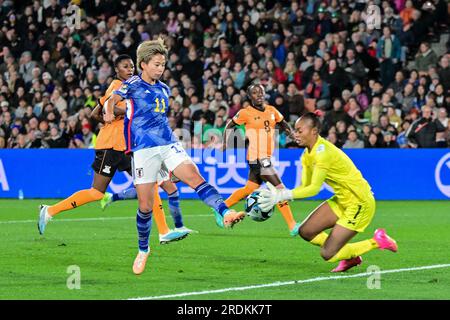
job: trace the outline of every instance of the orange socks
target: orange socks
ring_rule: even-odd
[[[155,220],[156,224],[159,234],[165,234],[169,232],[169,229],[166,221],[162,203],[158,190],[158,186],[156,183],[155,186],[154,198],[153,209],[153,217]]]
[[[246,184],[244,187],[237,190],[227,199],[226,198],[225,203],[229,208],[231,207],[240,201],[240,200],[249,195],[255,190],[259,188],[259,184],[249,181],[248,180]]]
[[[289,205],[287,201],[283,201],[285,202],[279,202],[277,205],[277,206],[281,213],[288,226],[289,230],[292,230],[296,224],[296,221],[295,221],[291,210]]]
[[[102,199],[104,194],[101,192],[93,188],[89,189],[81,190],[71,195],[71,196],[48,208],[48,212],[52,217],[63,211],[70,210],[90,202],[97,201]]]
[[[80,190],[69,197],[52,206],[49,206],[48,213],[52,216],[56,215],[63,211],[70,210],[82,205],[95,201],[101,200],[103,198],[104,194],[97,190],[93,188],[90,189]],[[153,209],[153,216],[155,220],[158,230],[159,234],[165,234],[169,232],[169,229],[165,217],[164,213],[161,199],[158,192],[158,187],[159,186],[155,185],[155,189]]]

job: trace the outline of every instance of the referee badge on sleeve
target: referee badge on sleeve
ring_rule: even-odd
[[[143,168],[136,168],[136,177],[141,178],[145,175],[144,174]]]

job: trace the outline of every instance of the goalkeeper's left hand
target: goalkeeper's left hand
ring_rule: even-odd
[[[259,194],[257,202],[260,209],[264,211],[268,211],[272,209],[278,202],[280,202],[293,199],[292,192],[291,190],[285,188],[281,189],[278,189],[269,182],[267,182],[268,190],[261,190]]]

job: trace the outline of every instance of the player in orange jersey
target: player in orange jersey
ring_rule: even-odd
[[[265,90],[262,84],[254,83],[248,87],[247,92],[251,105],[239,111],[227,124],[224,131],[223,149],[226,149],[227,135],[228,130],[238,125],[245,125],[246,135],[249,141],[247,159],[250,169],[248,180],[244,187],[235,191],[224,203],[229,207],[231,207],[260,187],[263,182],[269,182],[278,188],[285,188],[272,165],[271,158],[274,147],[274,132],[277,125],[285,132],[291,136],[292,130],[290,126],[284,119],[280,112],[274,107],[265,103]],[[298,225],[294,219],[289,205],[286,200],[277,204],[277,206],[286,222],[292,236],[298,235]]]
[[[131,176],[131,159],[130,155],[125,154],[124,123],[123,117],[126,107],[124,101],[116,105],[115,113],[118,114],[114,121],[105,124],[100,130],[95,147],[95,159],[92,165],[93,170],[95,171],[93,183],[90,189],[81,190],[73,194],[69,197],[52,206],[41,205],[38,224],[38,229],[40,234],[44,233],[46,225],[53,217],[61,212],[72,209],[90,202],[101,200],[116,171],[127,171]],[[114,91],[119,89],[122,85],[122,82],[133,76],[135,67],[132,59],[127,55],[120,55],[115,62],[115,70],[117,78],[112,81],[105,94],[99,101],[99,103],[93,111],[91,116],[97,120],[103,122],[102,113],[103,106],[108,100]],[[160,243],[167,243],[172,241],[179,240],[187,236],[187,232],[172,231],[168,228],[162,208],[162,203],[156,188],[155,189],[155,209],[154,214],[160,236]]]

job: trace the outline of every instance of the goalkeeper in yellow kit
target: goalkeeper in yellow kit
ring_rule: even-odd
[[[345,271],[362,263],[361,255],[373,249],[385,249],[395,252],[397,251],[397,243],[387,235],[384,229],[377,229],[373,238],[354,243],[348,243],[358,232],[363,232],[370,223],[375,213],[375,201],[370,186],[348,156],[342,151],[319,135],[321,125],[318,116],[313,113],[307,113],[297,120],[295,127],[295,138],[297,143],[305,149],[301,157],[302,169],[302,185],[292,190],[275,188],[269,184],[269,189],[261,191],[258,201],[261,210],[268,210],[281,201],[312,197],[318,194],[324,182],[331,186],[335,192],[334,196],[321,204],[304,220],[299,229],[299,234],[303,239],[321,247],[321,255],[325,261],[340,263],[332,272],[340,272]],[[328,229],[332,229],[329,235],[324,231]]]

